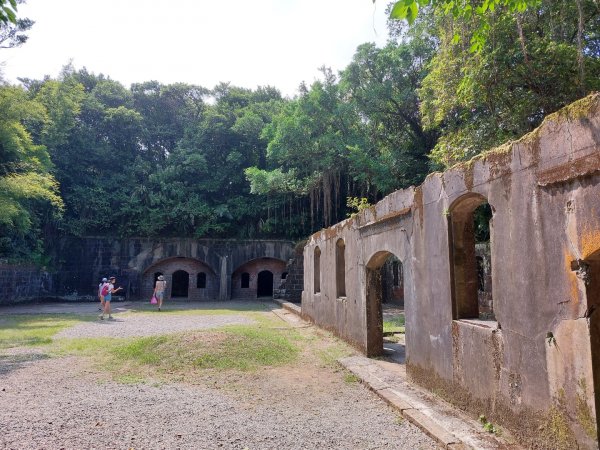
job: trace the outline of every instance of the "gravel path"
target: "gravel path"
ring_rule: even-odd
[[[142,315],[119,315],[113,320],[98,320],[94,322],[82,323],[59,332],[55,337],[60,338],[105,337],[122,337],[147,336],[220,327],[227,325],[250,324],[256,323],[252,319],[241,315],[181,315],[153,313]]]
[[[47,358],[42,349],[23,351],[10,351],[0,355],[0,448],[13,449],[250,449],[434,449],[436,445],[418,429],[402,419],[380,399],[359,383],[344,381],[344,373],[308,359],[294,366],[265,368],[256,372],[217,373],[188,382],[122,384],[112,381],[108,373],[98,371],[78,357]],[[177,315],[122,317],[123,321],[103,323],[93,322],[82,324],[63,332],[62,336],[95,336],[109,329],[111,337],[120,330],[127,336],[158,330],[172,332],[185,330]],[[184,317],[188,325],[203,328],[246,318],[242,316],[213,316],[192,315]]]

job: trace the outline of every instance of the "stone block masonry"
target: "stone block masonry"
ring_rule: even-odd
[[[24,302],[35,300],[48,294],[51,286],[48,274],[35,267],[22,266],[5,264],[0,264],[0,305]]]
[[[288,261],[286,268],[287,276],[282,282],[279,288],[275,290],[274,297],[280,299],[289,301],[295,303],[300,303],[303,289],[304,289],[304,261],[303,254],[305,242],[304,241],[296,246],[293,258]]]
[[[251,276],[256,280],[261,271],[270,272],[273,277],[273,288],[278,288],[287,261],[293,256],[294,243],[289,241],[269,240],[183,239],[150,239],[134,238],[124,239],[93,237],[81,238],[65,237],[59,240],[54,258],[59,264],[52,278],[52,285],[48,295],[65,300],[95,300],[97,287],[102,277],[117,276],[117,284],[124,289],[117,298],[148,300],[152,293],[155,279],[160,273],[166,277],[168,289],[167,295],[176,297],[180,300],[198,301],[211,300],[227,300],[231,298],[234,286],[233,276],[239,272],[241,267],[252,262]],[[255,290],[248,293],[255,298],[257,294]]]

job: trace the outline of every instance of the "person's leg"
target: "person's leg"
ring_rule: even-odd
[[[160,311],[162,306],[164,295],[164,291],[160,292],[159,292],[157,296],[158,302],[158,310]]]
[[[111,310],[111,301],[106,301],[106,309],[108,314],[108,318],[111,319],[112,319]]]

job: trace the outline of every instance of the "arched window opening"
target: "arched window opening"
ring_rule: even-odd
[[[250,287],[250,277],[249,273],[245,272],[241,274],[241,288],[246,289]]]
[[[453,279],[453,314],[455,319],[470,319],[495,320],[492,290],[492,273],[491,236],[493,211],[484,196],[472,194],[458,201],[451,211],[450,217],[451,249],[451,256]]]
[[[178,270],[173,273],[172,280],[171,297],[188,297],[189,281],[189,273],[183,270]]]
[[[283,272],[281,275],[281,280],[283,280],[287,279],[288,273],[289,272]]]
[[[337,296],[338,298],[346,296],[346,286],[345,279],[346,275],[345,264],[345,244],[343,240],[339,239],[336,244],[336,280]]]
[[[205,272],[201,272],[197,274],[197,280],[196,287],[200,289],[205,289],[206,287],[206,274]]]
[[[321,292],[320,283],[321,274],[320,273],[320,262],[321,252],[319,247],[316,247],[314,251],[313,280],[314,289],[314,293],[316,294]]]

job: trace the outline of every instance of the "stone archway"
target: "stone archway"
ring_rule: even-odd
[[[273,273],[268,270],[264,270],[258,273],[257,284],[257,297],[273,297]]]
[[[381,251],[374,254],[366,265],[366,310],[367,332],[367,339],[366,352],[369,357],[382,355],[384,352],[384,335],[383,304],[384,290],[382,272],[384,265],[397,261],[399,262],[398,269],[401,270],[402,265],[399,259],[392,253],[388,251]],[[391,283],[396,282],[392,277]],[[400,361],[404,359],[403,353]],[[401,272],[399,277],[402,277]]]
[[[246,262],[235,269],[231,278],[231,299],[247,299],[256,298],[260,296],[272,296],[274,289],[279,287],[274,285],[276,280],[281,281],[282,274],[287,271],[285,262],[274,258],[258,258]]]
[[[142,279],[142,297],[148,300],[151,296],[158,276],[163,275],[167,283],[166,294],[167,299],[172,297],[192,301],[208,301],[217,299],[219,292],[219,285],[217,276],[210,266],[204,262],[196,259],[176,257],[162,260],[147,268],[144,272]]]

